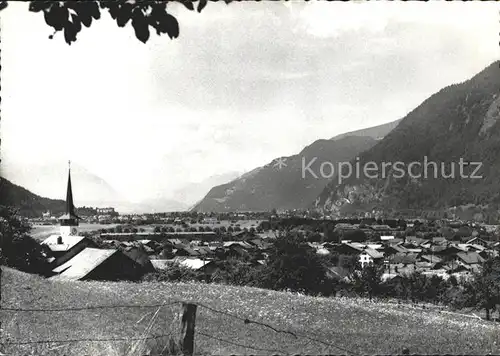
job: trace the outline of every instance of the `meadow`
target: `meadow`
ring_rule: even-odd
[[[181,300],[199,303],[196,319],[195,342],[196,354],[398,354],[406,347],[412,353],[429,354],[500,354],[500,324],[430,308],[424,309],[384,302],[359,299],[310,297],[298,294],[245,287],[195,283],[61,282],[51,281],[2,266],[2,342],[5,346],[1,353],[12,355],[143,355],[170,336],[178,335],[180,304],[176,301]],[[31,342],[46,340],[60,341],[86,339],[87,341],[36,343]],[[4,308],[28,308],[46,310],[28,312]],[[75,308],[78,310],[46,311],[52,308]],[[155,338],[143,342],[137,339],[145,337]],[[115,306],[112,308],[91,308],[96,306]],[[118,307],[124,305],[136,306],[131,308]]]
[[[43,240],[49,236],[53,234],[57,234],[60,230],[60,226],[58,225],[33,225],[31,232],[30,230],[30,235],[34,238],[38,240]],[[113,228],[118,224],[97,224],[82,223],[78,226],[79,232],[88,232],[97,231],[103,229]]]

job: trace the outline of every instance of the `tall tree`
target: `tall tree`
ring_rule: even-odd
[[[362,293],[367,294],[370,300],[375,296],[379,295],[381,291],[381,286],[382,282],[381,279],[383,272],[383,266],[379,266],[374,264],[369,264],[356,273],[352,274],[355,278],[355,285],[357,290]]]
[[[41,245],[28,234],[31,227],[19,217],[14,209],[6,206],[0,206],[0,260],[1,264],[31,273],[36,273],[44,275],[48,273],[48,264]]]
[[[473,305],[479,310],[484,309],[486,314],[486,319],[490,321],[491,313],[497,310],[500,303],[500,258],[488,259],[483,265],[482,271],[476,274],[471,286],[473,288],[468,288],[469,297]]]
[[[326,271],[321,259],[306,243],[298,234],[289,233],[283,236],[279,236],[275,241],[269,256],[267,265],[262,274],[261,282],[263,287],[276,290],[289,289],[295,291],[302,291],[315,294],[323,292],[324,290],[326,278]]]

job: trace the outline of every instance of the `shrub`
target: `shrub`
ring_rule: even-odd
[[[5,206],[0,206],[0,237],[1,241],[0,248],[0,260],[1,264],[29,273],[35,273],[43,275],[47,275],[50,270],[47,260],[41,245],[27,233],[31,230],[31,227],[23,222],[13,209]]]
[[[288,289],[294,291],[301,291],[310,294],[315,294],[324,293],[331,289],[327,281],[325,268],[320,257],[297,235],[288,234],[288,235],[278,237],[270,254],[267,264],[261,273],[260,286],[271,289],[278,290]]]
[[[143,278],[144,281],[174,282],[185,282],[196,281],[201,280],[200,274],[193,270],[187,267],[183,266],[176,262],[169,262],[167,265],[165,270],[160,270],[146,274]]]
[[[250,286],[259,286],[260,272],[263,267],[253,267],[250,263],[231,258],[227,260],[219,262],[218,267],[210,279],[211,282],[243,286],[243,285]]]

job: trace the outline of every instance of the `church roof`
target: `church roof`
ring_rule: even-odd
[[[86,237],[81,236],[69,235],[51,235],[40,244],[46,245],[53,251],[66,251],[70,249]],[[61,243],[58,243],[58,239],[60,239]]]
[[[108,249],[86,248],[85,249],[68,261],[54,269],[52,272],[61,273],[50,278],[56,280],[79,280],[83,278],[91,272],[114,254],[118,251],[114,249]]]
[[[59,218],[61,220],[74,219],[78,219],[80,218],[76,215],[75,208],[73,201],[71,178],[70,170],[69,169],[68,174],[67,192],[66,197],[66,210],[64,215]]]

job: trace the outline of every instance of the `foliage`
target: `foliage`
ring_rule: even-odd
[[[381,279],[383,272],[383,267],[373,264],[369,264],[360,270],[359,273],[352,273],[355,278],[354,282],[356,291],[362,295],[367,294],[371,301],[372,297],[381,294]]]
[[[342,238],[346,240],[349,240],[355,242],[364,242],[367,240],[367,236],[365,232],[361,230],[354,230],[350,231],[345,231],[343,234]]]
[[[306,292],[315,294],[324,292],[326,285],[326,271],[321,259],[297,234],[280,236],[275,240],[273,248],[270,253],[267,264],[263,271],[261,278],[261,286],[272,289],[279,290],[288,289],[294,291]]]
[[[235,258],[231,258],[220,262],[217,270],[211,277],[211,282],[242,286],[244,285],[251,286],[255,286],[259,285],[260,277],[259,279],[261,267],[254,267],[248,263]]]
[[[130,21],[136,36],[141,42],[146,43],[150,37],[150,27],[159,35],[166,34],[172,39],[179,37],[179,24],[176,18],[167,11],[169,4],[173,2],[181,3],[190,11],[195,10],[194,2],[190,0],[171,0],[167,1],[149,0],[116,0],[112,1],[98,0],[74,1],[44,1],[39,0],[30,2],[29,11],[43,13],[46,23],[55,30],[54,34],[60,31],[63,32],[66,43],[70,44],[76,41],[78,33],[82,30],[82,25],[89,28],[94,21],[101,19],[101,10],[107,10],[119,27],[125,27]],[[198,0],[196,10],[200,13],[207,4],[208,0]],[[232,0],[225,0],[226,4]]]
[[[14,209],[4,206],[0,206],[0,237],[1,241],[0,248],[0,260],[1,264],[23,271],[31,273],[46,274],[49,270],[48,264],[44,255],[41,245],[29,235],[30,227],[19,217]]]
[[[169,262],[165,270],[160,270],[145,275],[143,278],[144,281],[174,282],[183,282],[196,281],[201,279],[198,273],[187,267],[183,266],[178,263],[174,262]]]
[[[470,299],[469,303],[473,305],[478,309],[484,309],[486,313],[486,319],[489,320],[491,312],[497,310],[500,305],[500,259],[498,258],[486,260],[483,265],[482,272],[475,274],[475,278],[467,290]]]
[[[46,198],[41,197],[33,193],[22,187],[17,185],[2,177],[0,177],[0,201],[2,205],[14,207],[19,210],[20,215],[28,217],[39,217],[47,211],[49,211],[56,216],[65,212],[65,201]]]

